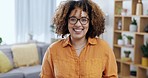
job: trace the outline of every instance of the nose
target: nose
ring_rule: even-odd
[[[76,26],[81,26],[82,24],[81,25],[80,21],[79,19],[75,25]]]

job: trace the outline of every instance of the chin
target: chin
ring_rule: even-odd
[[[86,36],[82,36],[76,35],[78,36],[73,36],[73,38],[77,39],[81,39],[85,37]]]

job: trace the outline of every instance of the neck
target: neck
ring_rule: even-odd
[[[86,38],[78,39],[71,38],[71,42],[74,47],[77,48],[83,46],[87,43],[87,39]]]

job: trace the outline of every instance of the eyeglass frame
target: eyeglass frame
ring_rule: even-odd
[[[85,17],[82,17],[79,19],[74,16],[72,16],[67,19],[69,20],[67,21],[71,21],[69,19],[72,18],[76,18],[77,19],[75,23],[74,24],[69,22],[70,24],[75,25],[78,21],[83,25],[85,25],[89,22],[89,18]],[[81,21],[80,21],[82,18],[86,18],[87,20],[86,24],[81,23]]]

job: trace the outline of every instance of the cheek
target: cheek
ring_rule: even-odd
[[[88,32],[89,26],[90,25],[87,25],[86,24],[85,29],[87,29]]]
[[[68,30],[72,30],[70,29],[74,26],[72,25],[68,24]]]

